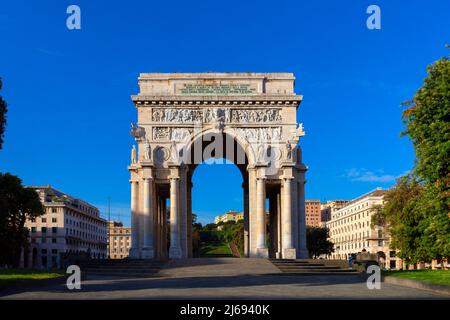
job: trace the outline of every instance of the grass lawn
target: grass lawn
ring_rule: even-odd
[[[227,243],[219,242],[215,242],[213,243],[209,243],[201,248],[201,252],[200,256],[203,257],[233,257],[231,250],[228,244]]]
[[[450,286],[450,270],[406,270],[404,271],[384,271],[383,274],[390,276],[409,279],[414,280],[425,282]]]
[[[0,287],[2,286],[30,281],[35,281],[55,278],[60,277],[65,275],[65,273],[59,270],[44,270],[22,269],[0,269]]]

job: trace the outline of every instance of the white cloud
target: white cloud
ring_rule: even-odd
[[[352,168],[346,172],[345,176],[352,181],[367,182],[379,182],[383,183],[392,182],[398,178],[409,173],[407,171],[399,175],[385,174],[383,170],[376,170],[374,171],[363,168]]]

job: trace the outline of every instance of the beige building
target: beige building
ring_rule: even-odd
[[[342,208],[348,204],[350,200],[331,200],[321,204],[321,223],[323,227],[327,227],[327,223],[331,220],[332,215],[338,210]]]
[[[63,257],[67,255],[74,255],[82,253],[88,254],[95,259],[101,259],[106,258],[107,252],[107,224],[106,220],[102,219],[97,208],[82,200],[75,198],[48,185],[49,186],[31,186],[38,193],[45,210],[45,214],[32,220],[27,220],[25,226],[29,229],[30,243],[29,261],[31,266],[38,268],[61,268]]]
[[[131,227],[124,227],[122,222],[116,221],[109,221],[108,226],[108,233],[109,237],[108,246],[109,259],[120,259],[127,258],[129,254],[129,250],[131,246]]]
[[[384,262],[386,268],[392,269],[401,267],[401,260],[395,257],[395,251],[389,250],[389,235],[380,227],[371,228],[371,218],[374,213],[374,206],[379,205],[383,205],[383,198],[386,191],[379,188],[361,196],[351,201],[345,206],[338,210],[332,213],[331,221],[326,224],[330,230],[330,241],[334,243],[335,252],[331,254],[330,259],[347,259],[349,254],[361,252],[365,249],[369,253],[376,253]]]
[[[243,213],[231,210],[220,216],[216,216],[214,220],[214,222],[216,225],[221,222],[225,223],[230,221],[239,222],[239,221],[244,219]]]

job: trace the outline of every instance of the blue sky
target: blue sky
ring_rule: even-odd
[[[129,135],[129,123],[136,120],[136,113],[129,95],[137,93],[137,77],[140,72],[195,72],[218,71],[289,72],[296,73],[296,92],[305,96],[298,112],[298,120],[304,123],[306,134],[301,141],[305,163],[309,166],[306,196],[313,199],[353,198],[378,186],[389,188],[397,177],[412,168],[414,156],[412,145],[405,136],[401,138],[401,102],[410,99],[426,75],[426,66],[449,52],[444,45],[450,41],[450,1],[356,1],[352,0],[334,1],[128,1],[4,1],[0,9],[0,74],[4,83],[2,94],[9,103],[8,124],[3,148],[0,152],[0,171],[16,174],[28,185],[48,184],[95,204],[105,213],[110,196],[113,217],[129,221],[129,175],[126,168],[133,139]],[[234,165],[201,165],[194,174],[193,208],[203,223],[209,221],[217,214],[230,209],[242,210],[241,177]],[[66,28],[66,7],[75,3],[81,7],[81,30],[71,31]],[[368,30],[366,9],[372,3],[381,7],[381,30]]]

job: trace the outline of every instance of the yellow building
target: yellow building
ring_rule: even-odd
[[[116,221],[109,221],[108,232],[109,238],[108,247],[109,259],[120,259],[127,258],[129,254],[129,250],[131,245],[131,227],[124,227],[122,222]]]
[[[239,212],[231,210],[220,216],[216,216],[214,222],[216,225],[220,223],[221,222],[225,223],[231,221],[237,222],[244,219],[244,215],[243,212]]]

